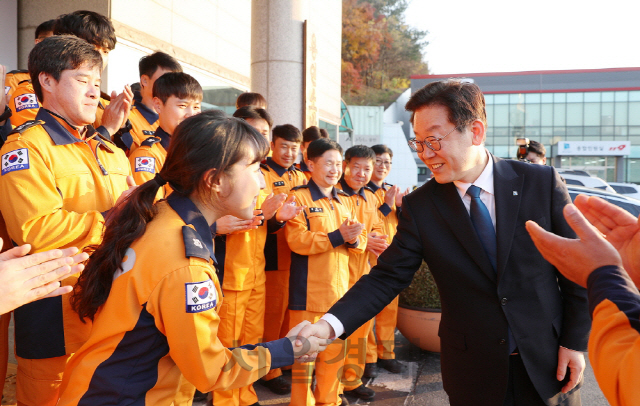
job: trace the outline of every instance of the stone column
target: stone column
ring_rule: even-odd
[[[303,63],[303,21],[308,18],[308,0],[252,0],[251,17],[251,91],[261,93],[267,100],[269,113],[273,116],[275,125],[282,124],[291,124],[303,130],[303,112],[304,108],[303,87],[304,74]]]

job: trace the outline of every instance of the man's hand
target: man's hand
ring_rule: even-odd
[[[310,348],[316,341],[318,346],[315,354],[310,351],[298,358],[298,362],[309,362],[314,360],[319,352],[323,351],[333,340],[332,338],[335,334],[330,324],[324,320],[320,319],[314,324],[307,323],[302,329],[297,332],[295,342],[293,342],[295,348],[300,348],[307,344]],[[291,337],[293,330],[286,336]]]
[[[272,192],[265,200],[261,205],[261,209],[264,216],[265,220],[271,219],[282,206],[287,198],[287,194],[281,193],[274,195]]]
[[[526,227],[534,243],[544,258],[556,267],[565,277],[581,286],[586,287],[588,277],[592,271],[600,267],[608,265],[615,265],[622,266],[622,261],[616,249],[604,238],[600,232],[587,221],[574,205],[568,204],[564,209],[564,216],[568,224],[576,233],[579,239],[569,239],[555,235],[544,230],[532,221],[527,221]]]
[[[368,236],[367,241],[366,251],[373,253],[377,257],[386,250],[389,245],[387,241],[388,236],[384,235],[379,235],[370,233]]]
[[[110,104],[105,107],[101,124],[109,133],[112,136],[122,127],[124,126],[128,118],[130,109],[133,101],[133,93],[129,85],[125,85],[123,92],[118,95],[115,91],[112,92]]]
[[[302,212],[307,206],[297,206],[295,200],[295,196],[291,194],[277,212],[276,215],[276,219],[278,222],[282,222],[290,220],[294,218]]]
[[[254,217],[248,220],[240,219],[231,215],[224,216],[216,220],[216,234],[219,235],[234,234],[248,231],[253,229],[257,229],[262,222],[263,218],[260,210],[254,210]]]
[[[402,205],[402,201],[403,197],[410,193],[412,189],[408,188],[403,192],[399,193],[396,194],[395,203],[396,203],[396,207],[401,207]]]
[[[288,332],[286,336],[289,338],[293,346],[294,352],[294,356],[297,362],[309,362],[315,360],[318,353],[324,350],[331,340],[322,339],[315,336],[310,336],[306,338],[301,338],[299,335],[302,329],[312,324],[308,321],[303,321]]]
[[[129,189],[123,192],[118,198],[114,206],[115,207],[123,203],[138,186],[135,183],[135,181],[132,176],[127,176],[126,180],[127,184],[129,187]]]
[[[561,390],[563,393],[567,393],[573,389],[582,379],[586,364],[583,352],[568,349],[564,347],[559,347],[558,356],[558,360],[557,377],[558,381],[564,380],[568,368],[570,372],[570,379]]]
[[[580,194],[576,199],[575,204],[590,222],[603,234],[605,239],[617,250],[621,257],[623,266],[633,281],[636,286],[640,286],[640,218],[636,218],[625,210],[619,207],[609,203],[598,197],[588,197]]]
[[[400,193],[400,189],[397,185],[393,185],[395,186],[391,186],[385,193],[385,196],[384,201],[389,207],[393,207],[393,204],[394,206],[396,200],[396,196]]]
[[[348,243],[353,244],[356,242],[358,237],[363,229],[364,225],[354,220],[346,219],[339,228],[339,230],[342,236],[344,241]]]
[[[72,286],[61,287],[59,281],[72,274],[82,271],[84,267],[80,262],[86,261],[89,256],[85,253],[74,255],[78,252],[78,248],[69,248],[62,250],[57,249],[30,255],[27,255],[31,248],[28,243],[0,254],[0,315],[9,312],[18,307],[38,299],[56,296],[71,292]],[[3,243],[0,238],[0,249]]]

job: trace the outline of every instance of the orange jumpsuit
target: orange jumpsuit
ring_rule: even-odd
[[[264,248],[266,277],[266,298],[264,332],[264,340],[269,341],[284,337],[288,330],[289,324],[285,317],[288,303],[289,272],[291,253],[282,229],[276,233],[268,234]],[[306,184],[307,180],[303,173],[294,166],[288,168],[284,168],[275,163],[271,158],[267,158],[266,162],[262,169],[266,184],[270,186],[274,194],[284,193],[289,194],[292,188],[301,185]],[[281,369],[274,369],[265,376],[264,380],[270,380],[282,375]]]
[[[140,147],[143,141],[147,139],[149,136],[153,136],[156,130],[159,126],[158,115],[155,111],[150,109],[142,103],[141,99],[137,95],[129,115],[129,119],[132,127],[130,131],[121,137],[122,141],[129,150],[129,155],[133,153],[136,149]]]
[[[339,230],[340,225],[347,219],[354,217],[355,209],[353,202],[345,193],[333,188],[330,197],[325,196],[312,179],[307,185],[297,187],[292,190],[298,204],[306,207],[302,213],[287,222],[285,228],[285,237],[292,252],[291,257],[289,292],[290,328],[305,320],[315,322],[340,298],[345,294],[349,286],[349,255],[364,253],[365,245],[361,235],[354,245],[345,243]],[[340,403],[339,392],[345,353],[344,340],[337,339],[319,354],[315,362],[293,365],[292,370],[291,406],[320,404],[325,405],[336,405]],[[315,366],[316,386],[315,392],[311,392],[311,382]]]
[[[0,181],[0,212],[12,214],[4,216],[10,238],[18,245],[28,243],[32,245],[32,253],[56,248],[77,247],[82,250],[101,241],[105,215],[111,209],[122,192],[128,189],[126,178],[131,173],[128,161],[123,152],[88,125],[84,141],[77,130],[42,107],[36,117],[37,121],[27,123],[15,129],[0,151],[2,166]],[[55,405],[62,373],[69,356],[85,342],[91,329],[91,323],[82,324],[69,304],[69,294],[27,304],[15,310],[15,339],[18,364],[17,395],[19,404],[36,405]],[[77,274],[63,280],[62,285],[75,285]]]
[[[170,142],[170,135],[161,128],[159,126],[155,133],[155,136],[151,136],[144,140],[136,150],[129,155],[129,159],[131,167],[132,175],[136,184],[140,185],[154,178],[156,174],[160,172],[164,164],[169,146]],[[160,199],[167,197],[173,189],[167,184],[158,190],[157,198]]]
[[[230,389],[249,384],[260,378],[271,368],[293,363],[293,349],[288,339],[263,344],[232,349],[225,348],[217,336],[220,319],[218,312],[226,299],[222,295],[213,261],[213,244],[208,224],[195,205],[187,198],[173,194],[169,199],[158,203],[158,213],[148,225],[143,236],[135,241],[128,250],[121,267],[116,274],[108,299],[96,315],[91,334],[88,340],[71,359],[65,371],[59,406],[84,405],[129,404],[163,406],[172,404],[180,383],[181,375],[203,392],[219,389]]]
[[[367,235],[371,233],[383,234],[383,217],[379,210],[382,203],[379,197],[369,187],[363,187],[358,191],[354,191],[343,178],[338,185],[354,202],[356,216],[359,222],[365,225],[363,242],[366,248]],[[364,372],[367,348],[367,338],[372,327],[373,319],[359,328],[347,338],[347,354],[343,371],[342,380],[345,390],[352,390],[362,385],[361,379]],[[363,275],[368,274],[371,268],[368,251],[360,254],[351,253],[349,259],[349,268],[350,272],[349,287],[353,286]]]
[[[589,340],[589,358],[599,385],[604,395],[612,406],[640,405],[640,392],[637,387],[640,376],[640,295],[637,288],[624,270],[614,266],[606,266],[597,269],[590,274],[587,283],[589,306],[592,316],[592,327]]]
[[[375,324],[368,335],[366,363],[375,363],[378,358],[383,359],[395,359],[395,330],[397,322],[398,302],[398,296],[393,301],[382,310],[375,318]],[[396,233],[398,218],[395,204],[391,207],[384,203],[378,208],[384,219],[384,227],[383,234],[388,236],[387,242],[390,244]],[[375,183],[369,182],[368,187],[375,192],[382,202],[384,202],[385,193],[390,185],[384,181],[382,187],[378,187]],[[370,254],[371,268],[377,264],[377,258],[374,254]]]

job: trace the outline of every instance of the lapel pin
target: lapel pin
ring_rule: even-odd
[[[513,191],[513,196],[517,196],[518,194],[518,192],[517,191]]]

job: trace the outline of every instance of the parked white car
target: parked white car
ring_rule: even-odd
[[[587,173],[583,171],[564,171],[560,168],[557,169],[560,174],[565,180],[568,185],[575,185],[604,190],[612,193],[616,193],[616,190],[610,186],[607,182],[600,178],[599,177],[591,176]]]
[[[584,194],[590,196],[596,196],[601,198],[628,211],[630,213],[636,217],[640,216],[640,200],[634,199],[618,193],[611,193],[601,190],[572,185],[568,185],[567,188],[573,202],[579,194]]]
[[[631,197],[636,199],[640,199],[640,185],[632,183],[627,183],[609,182],[609,184],[612,188],[616,190],[617,193],[622,194],[628,197]]]

